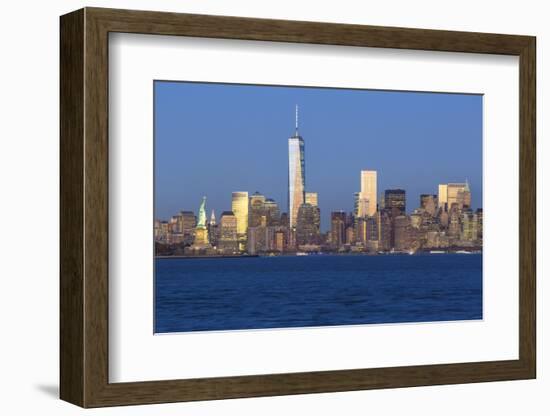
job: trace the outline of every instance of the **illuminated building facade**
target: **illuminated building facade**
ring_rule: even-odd
[[[238,248],[237,229],[237,219],[232,211],[224,211],[220,217],[219,230],[219,236],[218,243],[219,247],[223,252],[231,254],[237,252]]]
[[[296,107],[296,123],[294,135],[288,139],[288,155],[289,159],[288,168],[288,203],[289,227],[292,231],[296,226],[299,207],[305,202],[305,146],[303,138],[299,135],[298,128],[298,107]]]
[[[306,192],[305,197],[305,203],[314,206],[318,206],[318,194],[315,192]]]
[[[248,192],[232,192],[232,211],[236,218],[237,222],[237,235],[240,245],[240,249],[244,250],[247,234],[248,225],[249,205],[249,201]]]
[[[372,216],[376,213],[377,209],[377,172],[372,170],[361,170],[361,189],[359,197],[358,216],[366,216],[364,215]]]
[[[459,209],[467,208],[471,208],[471,193],[468,181],[462,183],[457,183],[439,184],[439,193],[438,197],[439,201],[439,206],[445,208],[450,211],[452,204],[457,204]]]

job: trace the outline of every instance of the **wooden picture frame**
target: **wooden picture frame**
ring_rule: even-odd
[[[60,326],[60,395],[62,399],[83,407],[93,407],[327,392],[508,380],[528,379],[536,377],[536,275],[536,189],[535,108],[536,41],[534,37],[524,36],[306,22],[92,8],[86,8],[61,16],[60,60],[61,74],[60,109],[61,159]],[[520,84],[520,204],[519,331],[519,359],[515,360],[330,371],[123,383],[109,383],[108,372],[108,117],[108,36],[110,32],[305,43],[492,54],[519,56]]]

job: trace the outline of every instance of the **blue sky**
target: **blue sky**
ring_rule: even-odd
[[[482,207],[482,96],[476,95],[242,85],[155,81],[155,217],[165,219],[182,210],[197,211],[203,195],[207,197],[208,216],[213,208],[218,218],[222,211],[231,209],[231,191],[259,192],[276,200],[283,211],[287,211],[288,137],[294,133],[295,104],[299,105],[300,132],[305,142],[306,174],[306,191],[318,192],[323,231],[329,228],[330,212],[336,210],[352,211],[354,194],[360,188],[360,169],[378,170],[378,194],[389,188],[406,189],[408,212],[419,206],[420,193],[437,193],[438,183],[470,181],[473,208]]]

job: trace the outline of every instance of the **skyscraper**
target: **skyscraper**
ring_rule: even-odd
[[[299,208],[305,201],[305,147],[303,138],[299,135],[298,128],[298,106],[296,106],[296,113],[295,132],[293,136],[288,139],[288,154],[289,158],[288,171],[288,202],[289,224],[289,228],[292,229],[296,227],[297,217]]]
[[[215,212],[213,209],[211,212],[210,220],[208,224],[208,231],[210,242],[211,245],[215,247],[218,245],[218,234],[219,228],[216,219]]]
[[[296,241],[297,245],[314,244],[319,244],[320,228],[320,211],[318,207],[307,203],[301,205],[297,216],[296,235]]]
[[[354,207],[356,207],[354,214],[355,215],[359,218],[365,218],[369,215],[370,209],[369,210],[370,205],[369,200],[368,198],[363,196],[362,192],[359,192],[356,200],[354,204]]]
[[[389,189],[385,191],[385,208],[391,212],[393,212],[396,208],[398,212],[394,214],[394,216],[399,215],[405,215],[406,211],[406,194],[405,190],[401,189]]]
[[[421,194],[420,197],[420,207],[433,216],[435,215],[438,204],[438,200],[437,195],[427,194]]]
[[[305,197],[305,203],[314,206],[318,206],[318,196],[317,192],[306,192]]]
[[[404,215],[398,215],[394,220],[394,246],[395,250],[400,251],[408,250],[411,248],[412,240],[412,234],[411,227],[410,218]]]
[[[456,203],[461,210],[464,205],[469,208],[469,204],[470,200],[466,201],[466,194],[469,194],[469,188],[467,183],[449,183],[447,186],[448,191],[447,196],[447,201],[449,207]]]
[[[359,198],[361,198],[361,192],[354,192],[353,195],[353,215],[354,215],[358,218],[362,217],[359,214]]]
[[[274,226],[280,224],[280,210],[278,204],[273,199],[267,198],[263,205],[268,227],[269,226]]]
[[[236,252],[238,248],[237,233],[237,219],[232,211],[224,211],[221,216],[220,219],[219,245],[220,249],[227,253],[232,253]]]
[[[439,205],[442,206],[445,202],[447,205],[447,209],[450,210],[451,206],[456,203],[460,209],[465,208],[469,208],[471,205],[471,193],[468,181],[463,182],[465,183],[457,183],[439,184]]]
[[[261,224],[262,216],[265,216],[264,204],[266,200],[265,196],[260,194],[259,192],[255,192],[251,197],[250,195],[249,213],[248,217],[249,227],[256,227]]]
[[[239,242],[240,249],[244,250],[245,246],[244,242],[246,241],[248,225],[248,215],[249,201],[248,192],[232,192],[232,211],[236,217],[237,223],[237,234]]]
[[[476,214],[478,222],[477,228],[478,230],[478,238],[481,242],[483,239],[483,210],[482,208],[478,208],[476,211]]]
[[[461,239],[467,241],[476,241],[478,238],[478,221],[477,214],[469,209],[462,213],[462,221]]]
[[[366,215],[371,216],[375,214],[377,210],[377,171],[363,170],[361,173],[361,189],[359,197],[359,207],[358,211],[359,216],[364,216]],[[362,211],[366,208],[366,212]]]
[[[345,211],[336,211],[331,213],[331,229],[330,233],[331,245],[336,248],[339,248],[345,241],[346,217]]]
[[[178,216],[179,232],[183,233],[183,242],[186,244],[190,244],[193,242],[194,238],[196,223],[196,218],[195,214],[191,211],[181,211]]]
[[[447,184],[439,184],[438,191],[438,206],[439,208],[443,208],[445,209],[447,202],[448,187]]]

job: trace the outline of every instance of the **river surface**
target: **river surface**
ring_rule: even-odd
[[[193,259],[155,259],[155,333],[198,331],[255,329],[418,322],[482,319],[482,254],[426,254],[422,255],[334,255]]]

